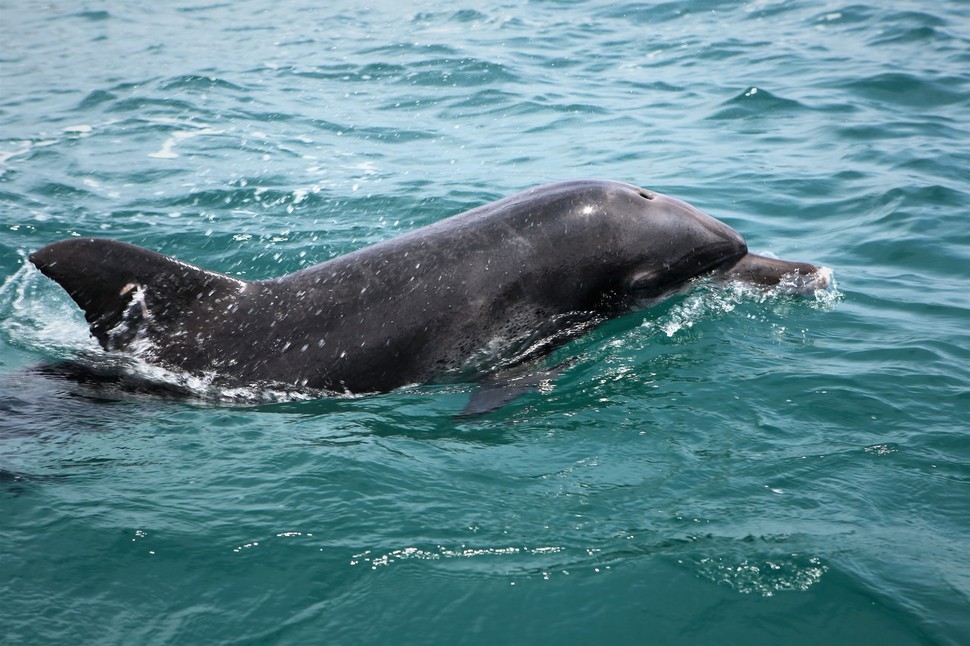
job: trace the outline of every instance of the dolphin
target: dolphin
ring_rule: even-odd
[[[481,376],[522,365],[611,317],[651,305],[686,288],[693,279],[707,275],[805,293],[828,287],[830,272],[812,264],[771,259],[749,253],[745,241],[734,229],[678,199],[618,181],[576,180],[540,186],[470,210],[416,230],[281,277],[251,281],[209,271],[125,242],[85,237],[54,242],[28,257],[42,273],[62,286],[83,311],[91,333],[105,350],[127,353],[169,369],[210,378],[215,385],[230,387],[272,384],[342,393],[372,393],[468,374]]]

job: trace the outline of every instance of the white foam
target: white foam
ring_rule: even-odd
[[[819,277],[810,283],[790,286],[783,284],[770,288],[758,287],[742,281],[733,281],[722,283],[708,279],[701,279],[690,293],[660,318],[644,320],[642,327],[655,331],[663,332],[667,337],[672,337],[681,331],[691,329],[696,323],[729,313],[744,302],[765,303],[797,294],[804,297],[810,307],[817,309],[830,309],[841,299],[842,295],[836,288],[833,271],[826,266],[819,269]]]
[[[185,140],[202,135],[207,135],[222,134],[224,130],[218,130],[206,127],[202,127],[195,130],[174,131],[171,136],[164,141],[161,148],[157,151],[148,154],[148,157],[160,159],[174,159],[179,157],[179,154],[174,151],[175,146],[179,143]]]
[[[27,141],[23,141],[18,143],[20,147],[14,150],[8,151],[0,150],[0,164],[6,164],[7,161],[13,158],[29,152],[32,148],[31,142]]]

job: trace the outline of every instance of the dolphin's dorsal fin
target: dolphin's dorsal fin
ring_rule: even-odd
[[[202,298],[239,293],[245,286],[245,282],[220,274],[201,269],[155,252],[122,242],[95,238],[74,238],[53,243],[30,255],[29,259],[42,273],[62,286],[84,312],[92,334],[106,350],[124,349],[135,336],[142,322],[151,317],[159,321],[169,321],[186,307]]]

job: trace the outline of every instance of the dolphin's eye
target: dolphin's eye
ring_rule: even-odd
[[[639,195],[644,198],[648,200],[653,200],[655,196],[651,193],[641,188],[638,192]]]

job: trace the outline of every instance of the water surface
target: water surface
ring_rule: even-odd
[[[960,644],[970,642],[970,439],[970,236],[969,232],[970,8],[960,1],[859,4],[793,2],[361,4],[296,2],[40,4],[0,1],[0,549],[0,624],[9,643],[724,643]],[[614,178],[678,196],[732,225],[756,252],[828,265],[838,288],[825,297],[801,299],[701,288],[647,311],[612,321],[557,351],[551,359],[573,361],[551,386],[479,419],[456,420],[474,385],[424,386],[371,397],[235,406],[95,391],[31,370],[39,363],[99,352],[71,300],[26,263],[26,254],[59,238],[97,235],[139,244],[212,269],[255,280],[297,270],[540,183],[579,177]]]

